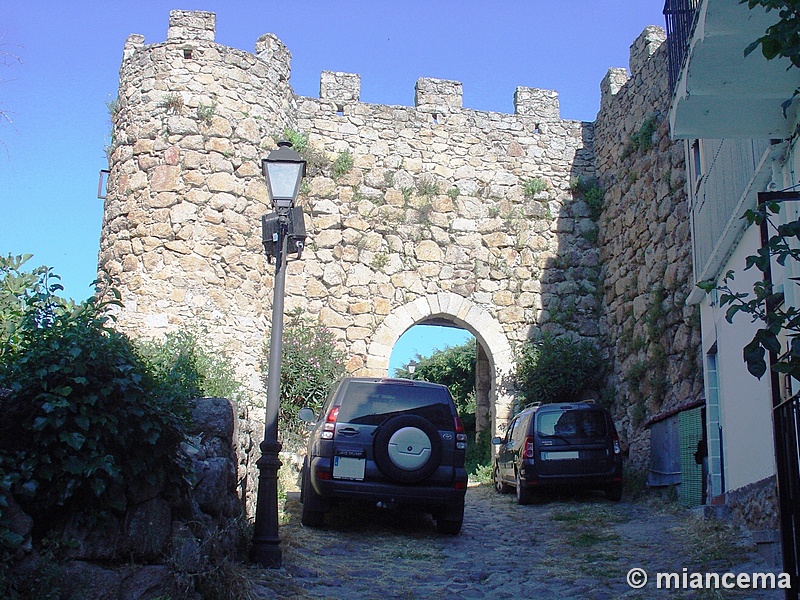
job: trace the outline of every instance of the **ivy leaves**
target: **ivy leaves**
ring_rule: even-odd
[[[67,508],[77,506],[84,510],[124,510],[131,488],[178,491],[183,484],[184,469],[180,461],[179,443],[184,439],[182,421],[174,407],[163,402],[152,368],[143,361],[128,338],[109,327],[109,307],[120,303],[116,293],[100,294],[79,304],[55,296],[61,287],[48,267],[24,270],[30,256],[0,257],[0,412],[0,497],[10,492],[26,511],[37,515],[37,527],[43,530]],[[0,539],[4,534],[2,505],[0,505]]]
[[[754,283],[751,292],[735,291],[732,287],[735,276],[733,271],[728,271],[719,286],[712,280],[697,283],[705,292],[720,291],[719,302],[720,307],[727,307],[725,318],[731,324],[737,314],[741,313],[751,316],[751,322],[760,322],[761,326],[743,350],[743,358],[749,372],[759,379],[767,372],[767,352],[777,357],[772,370],[800,379],[800,312],[796,307],[785,304],[783,290],[775,287],[769,276],[773,262],[784,267],[788,260],[800,261],[800,219],[777,225],[773,222],[773,215],[779,215],[781,205],[777,202],[768,202],[753,210],[748,210],[743,217],[749,224],[768,228],[768,241],[756,253],[746,258],[745,271],[754,268],[763,274],[762,278]],[[788,338],[785,351],[781,340],[784,332]]]
[[[789,68],[794,67],[800,68],[800,0],[739,0],[742,4],[747,3],[750,10],[757,6],[764,7],[767,12],[774,10],[779,10],[779,20],[767,29],[765,33],[744,50],[744,56],[747,56],[760,46],[763,55],[768,61],[782,56],[792,61]],[[795,97],[800,96],[800,88],[796,88],[791,97],[782,103],[784,116]]]
[[[774,10],[779,10],[779,21],[767,29],[765,34],[752,43],[743,52],[746,57],[760,45],[764,56],[768,61],[778,57],[788,57],[795,67],[800,67],[800,0],[739,0],[742,4],[747,3],[750,10],[760,5],[765,8],[767,12]]]

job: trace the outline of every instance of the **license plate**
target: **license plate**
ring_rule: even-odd
[[[558,460],[579,459],[579,451],[549,451],[547,452],[541,452],[541,456],[543,460]]]
[[[364,479],[366,459],[362,458],[355,458],[335,456],[333,467],[333,477],[337,479],[342,479],[362,481]]]

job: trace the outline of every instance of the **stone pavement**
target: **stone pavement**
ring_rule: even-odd
[[[325,528],[316,530],[300,526],[300,504],[293,494],[288,498],[282,528],[284,567],[278,570],[252,569],[255,597],[266,599],[299,598],[362,599],[385,598],[501,599],[561,598],[595,600],[618,598],[783,598],[782,590],[736,591],[658,590],[653,581],[657,572],[749,573],[780,570],[774,565],[767,564],[739,534],[717,523],[699,521],[673,504],[649,500],[614,503],[595,495],[549,498],[539,504],[518,507],[513,495],[501,496],[487,485],[471,487],[468,491],[464,526],[459,536],[438,535],[433,521],[427,516],[341,506],[327,515]],[[651,577],[645,589],[633,590],[626,582],[626,576],[631,568],[642,567]]]

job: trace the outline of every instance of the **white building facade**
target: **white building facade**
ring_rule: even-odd
[[[758,47],[745,57],[745,49],[779,19],[778,13],[730,0],[668,0],[665,9],[673,45],[672,102],[669,115],[672,138],[685,140],[692,229],[694,280],[689,302],[700,305],[706,400],[706,437],[708,452],[707,498],[710,504],[727,504],[754,529],[781,529],[785,567],[797,576],[799,525],[797,423],[797,383],[767,374],[758,379],[748,372],[742,352],[762,323],[741,312],[728,321],[728,306],[720,306],[720,291],[703,292],[696,284],[705,281],[753,296],[753,285],[763,278],[758,268],[745,269],[748,257],[757,254],[762,246],[762,231],[742,218],[746,211],[755,209],[770,193],[786,191],[776,223],[796,220],[800,214],[800,193],[792,200],[793,192],[800,192],[800,163],[797,99],[784,111],[782,105],[800,85],[800,71],[784,59],[766,60]],[[772,281],[778,291],[784,292],[784,306],[800,306],[796,278],[800,270],[790,259],[784,267],[772,262]],[[793,422],[791,434],[775,436],[777,414]]]

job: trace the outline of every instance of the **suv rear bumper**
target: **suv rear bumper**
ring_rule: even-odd
[[[330,462],[328,458],[315,457],[311,462],[309,473],[312,486],[317,494],[324,498],[333,499],[346,499],[394,504],[425,506],[439,506],[463,503],[467,485],[467,474],[465,469],[456,469],[455,479],[447,485],[434,485],[423,482],[419,484],[399,484],[386,481],[377,481],[373,480],[357,481],[341,479],[320,479],[317,475],[318,471],[329,473],[327,466]]]

